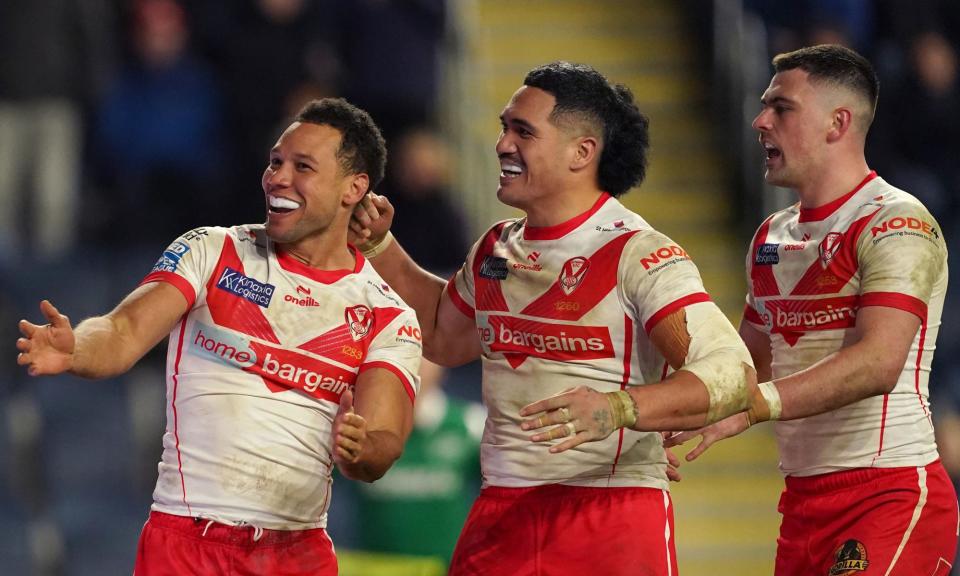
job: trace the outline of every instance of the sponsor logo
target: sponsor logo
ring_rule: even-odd
[[[640,260],[641,264],[645,270],[650,270],[652,266],[656,266],[655,270],[659,269],[668,263],[677,262],[681,260],[689,260],[689,255],[683,249],[676,245],[668,245],[660,248]]]
[[[345,321],[355,342],[365,337],[369,332],[372,326],[374,317],[372,311],[366,305],[356,305],[345,309]]]
[[[489,347],[490,352],[511,353],[555,360],[584,360],[614,357],[614,351],[608,327],[604,326],[588,326],[544,323],[535,321],[504,316],[490,316],[484,324],[478,326],[478,334],[483,344]]]
[[[929,237],[939,238],[939,231],[931,224],[917,218],[896,216],[885,221],[878,226],[872,226],[871,231],[872,237],[890,232],[904,229],[920,233]]]
[[[288,294],[284,296],[284,301],[289,302],[302,307],[315,307],[320,306],[319,302],[310,296],[312,290],[298,285],[296,289],[297,296]]]
[[[539,258],[541,254],[540,252],[535,251],[530,253],[526,258],[532,262],[536,262]]]
[[[533,271],[537,272],[542,271],[543,267],[539,264],[526,264],[521,262],[517,262],[512,264],[512,268],[516,270],[522,270]]]
[[[505,258],[488,255],[483,258],[479,272],[480,277],[495,280],[503,280],[507,278],[508,271],[507,262]]]
[[[821,242],[819,246],[819,253],[821,264],[825,269],[826,267],[836,254],[842,244],[843,236],[841,232],[829,232]]]
[[[754,263],[756,265],[774,265],[779,264],[778,243],[763,243],[758,246],[755,256]]]
[[[565,294],[569,295],[579,287],[590,265],[588,258],[578,256],[570,259],[565,262],[562,267],[558,278],[560,287]]]
[[[246,339],[215,327],[197,323],[191,341],[190,352],[222,363],[239,367],[245,371],[260,376],[271,391],[300,390],[318,398],[336,401],[343,392],[352,387],[356,377],[354,373],[294,351],[276,348]]]
[[[784,251],[801,251],[806,248],[806,244],[803,242],[799,243],[793,244],[784,244]]]
[[[188,245],[179,241],[174,241],[164,252],[152,268],[152,272],[175,272],[181,259],[190,249]]]
[[[225,267],[220,276],[216,284],[217,288],[221,289],[243,298],[265,308],[269,306],[275,289],[274,285],[260,282],[241,273],[229,267]]]
[[[855,576],[857,573],[866,571],[869,565],[865,546],[857,540],[849,539],[835,550],[835,563],[829,568],[828,576]]]
[[[422,334],[420,328],[416,326],[404,325],[399,328],[396,335],[396,341],[411,344],[420,347],[422,346]]]
[[[624,224],[626,223],[622,220],[619,220],[612,223],[612,227],[601,226],[599,225],[595,227],[595,231],[606,232],[624,232],[632,230]]]
[[[205,229],[201,227],[192,230],[183,235],[183,238],[188,241],[192,241],[208,235],[208,233]]]
[[[774,333],[811,331],[849,328],[854,326],[859,305],[858,296],[846,296],[813,300],[771,300],[764,303],[765,311],[761,317]]]

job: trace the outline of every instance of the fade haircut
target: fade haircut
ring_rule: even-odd
[[[344,174],[367,174],[369,178],[369,190],[373,190],[380,184],[384,177],[387,153],[384,139],[380,131],[368,113],[340,98],[326,98],[311,101],[299,111],[294,120],[298,122],[329,126],[339,131],[341,135],[341,141],[336,152],[337,161]]]
[[[592,127],[602,139],[603,145],[598,167],[598,186],[616,198],[639,184],[645,177],[649,144],[649,119],[636,107],[631,90],[620,84],[613,85],[601,74],[590,66],[562,61],[558,61],[538,67],[530,71],[524,81],[524,85],[540,89],[554,96],[556,103],[550,115],[550,121],[559,126],[582,125]]]
[[[862,118],[862,127],[865,134],[875,115],[879,93],[879,80],[873,67],[868,60],[853,50],[843,46],[830,44],[807,47],[775,56],[772,61],[776,73],[796,69],[806,71],[814,82],[824,82],[847,89],[863,100],[868,106],[866,117]]]

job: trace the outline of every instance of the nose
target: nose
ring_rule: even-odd
[[[288,162],[282,162],[276,165],[268,164],[264,172],[263,179],[263,186],[265,190],[281,187],[289,186],[290,180],[291,170]]]
[[[753,129],[763,132],[770,129],[770,118],[769,109],[763,108],[757,115],[754,119],[751,125]]]
[[[509,154],[516,152],[516,146],[513,140],[507,131],[501,131],[496,144],[496,151],[498,155]]]

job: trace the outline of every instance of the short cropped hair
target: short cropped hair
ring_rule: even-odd
[[[298,122],[329,126],[341,132],[341,141],[335,156],[344,174],[367,174],[369,178],[369,191],[374,189],[383,181],[387,156],[385,141],[380,131],[368,113],[340,98],[325,98],[311,101],[299,111],[294,120]]]
[[[649,119],[638,110],[630,89],[620,84],[613,85],[600,73],[588,65],[559,61],[535,68],[528,73],[524,81],[525,85],[543,90],[554,96],[556,102],[550,118],[554,124],[585,123],[593,127],[602,139],[603,146],[598,168],[598,186],[616,198],[642,182],[646,173],[649,142]]]
[[[879,79],[871,63],[865,58],[853,50],[843,46],[830,44],[807,47],[775,56],[771,62],[776,72],[800,69],[806,71],[814,81],[823,81],[849,90],[864,100],[869,105],[869,117],[865,118],[864,130],[871,124],[876,110],[879,93]]]

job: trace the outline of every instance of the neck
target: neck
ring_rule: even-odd
[[[277,244],[277,248],[304,265],[320,270],[335,270],[352,269],[355,261],[355,256],[347,246],[346,234],[344,233],[335,238],[330,235],[324,234],[314,237],[305,238],[295,242]]]
[[[528,225],[534,227],[548,227],[561,224],[591,209],[604,192],[596,188],[574,189],[545,198],[538,199],[536,205],[524,207]]]
[[[870,170],[864,157],[861,155],[856,161],[842,162],[836,162],[831,166],[822,170],[813,178],[795,188],[799,198],[801,207],[805,209],[817,208],[833,201],[843,196],[851,191],[869,174]]]

